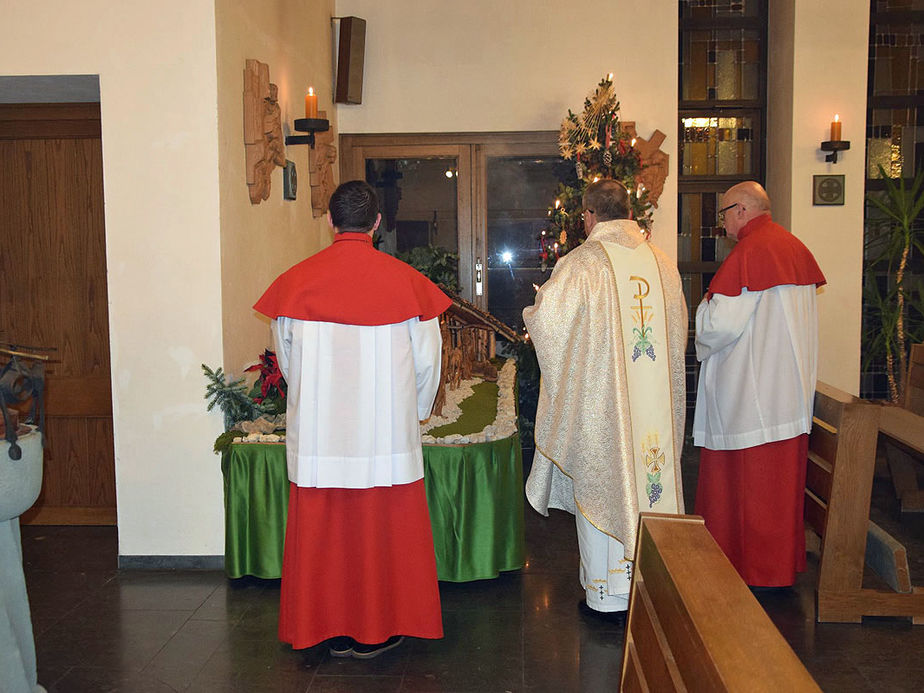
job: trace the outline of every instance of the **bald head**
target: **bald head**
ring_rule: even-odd
[[[736,239],[741,228],[754,218],[771,211],[770,199],[765,190],[760,184],[754,181],[746,181],[736,184],[727,190],[722,199],[721,208],[728,208],[724,215],[724,224],[727,234]]]

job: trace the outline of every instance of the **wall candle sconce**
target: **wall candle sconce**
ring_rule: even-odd
[[[849,150],[850,146],[850,141],[841,140],[842,124],[837,113],[831,123],[830,134],[830,140],[821,142],[821,151],[831,152],[825,156],[826,162],[837,163],[839,151]]]
[[[313,149],[315,145],[315,133],[328,131],[330,127],[329,120],[323,117],[319,117],[318,106],[318,96],[310,86],[305,97],[306,118],[294,119],[294,131],[309,133],[305,135],[289,135],[285,137],[285,145],[307,144]]]
[[[307,144],[313,149],[315,145],[315,133],[328,131],[330,127],[329,120],[320,118],[303,118],[294,120],[294,130],[298,132],[305,132],[310,134],[304,135],[289,135],[285,137],[285,145]]]

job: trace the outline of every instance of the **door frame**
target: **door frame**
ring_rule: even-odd
[[[457,225],[459,237],[459,272],[460,296],[486,310],[489,287],[485,281],[483,295],[475,296],[475,264],[479,261],[483,262],[483,273],[487,276],[485,255],[487,228],[487,159],[494,156],[558,156],[558,131],[534,131],[528,132],[437,133],[371,134],[340,134],[340,167],[341,181],[357,179],[365,180],[365,163],[367,159],[386,158],[421,158],[455,156],[458,162],[457,195]]]

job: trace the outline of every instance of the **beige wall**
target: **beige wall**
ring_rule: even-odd
[[[214,12],[213,0],[165,0],[158,2],[87,0],[48,0],[44,2],[4,2],[0,24],[0,72],[9,75],[98,74],[100,80],[106,237],[120,554],[221,554],[224,547],[220,465],[210,449],[221,428],[220,417],[204,413],[204,383],[199,363],[221,363],[222,325],[219,253],[219,209]]]
[[[819,378],[855,395],[859,392],[862,291],[863,211],[865,172],[865,141],[869,0],[783,0],[771,4],[769,89],[768,190],[774,203],[774,216],[785,223],[812,250],[828,281],[819,296]],[[845,175],[846,199],[844,206],[812,206],[812,176],[826,173]],[[830,122],[836,112],[843,122],[843,139],[851,141],[851,150],[840,153],[837,165],[825,162],[825,154],[819,150],[820,142],[830,139]]]
[[[264,0],[260,2],[216,0],[218,94],[218,122],[221,237],[221,271],[224,368],[239,375],[244,365],[255,360],[265,346],[272,345],[267,320],[250,308],[276,275],[330,243],[331,236],[325,216],[315,219],[311,212],[307,145],[288,145],[285,156],[295,163],[298,180],[297,201],[283,200],[281,167],[273,171],[271,197],[258,205],[250,204],[245,174],[242,109],[243,75],[245,60],[251,57],[269,65],[271,82],[278,86],[284,131],[290,134],[295,118],[304,118],[304,93],[310,84],[319,96],[319,109],[327,112],[336,131],[336,112],[332,105],[332,77],[331,20],[334,0],[303,2],[296,0]]]
[[[513,131],[557,130],[568,109],[582,111],[584,97],[606,73],[612,72],[623,119],[636,121],[640,136],[647,138],[658,128],[668,136],[661,148],[671,156],[669,176],[655,218],[653,241],[672,256],[676,256],[677,192],[677,4],[672,2],[647,3],[643,11],[631,0],[587,0],[578,4],[527,0],[469,0],[465,2],[402,0],[336,0],[337,16],[355,15],[367,20],[363,104],[338,106],[340,131],[346,133]]]

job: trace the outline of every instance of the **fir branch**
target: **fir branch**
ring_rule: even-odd
[[[238,421],[252,420],[259,415],[259,409],[248,395],[244,377],[228,382],[221,366],[214,370],[201,363],[207,382],[205,398],[208,402],[207,411],[211,411],[216,406],[221,410],[224,416],[224,424],[226,432]]]

